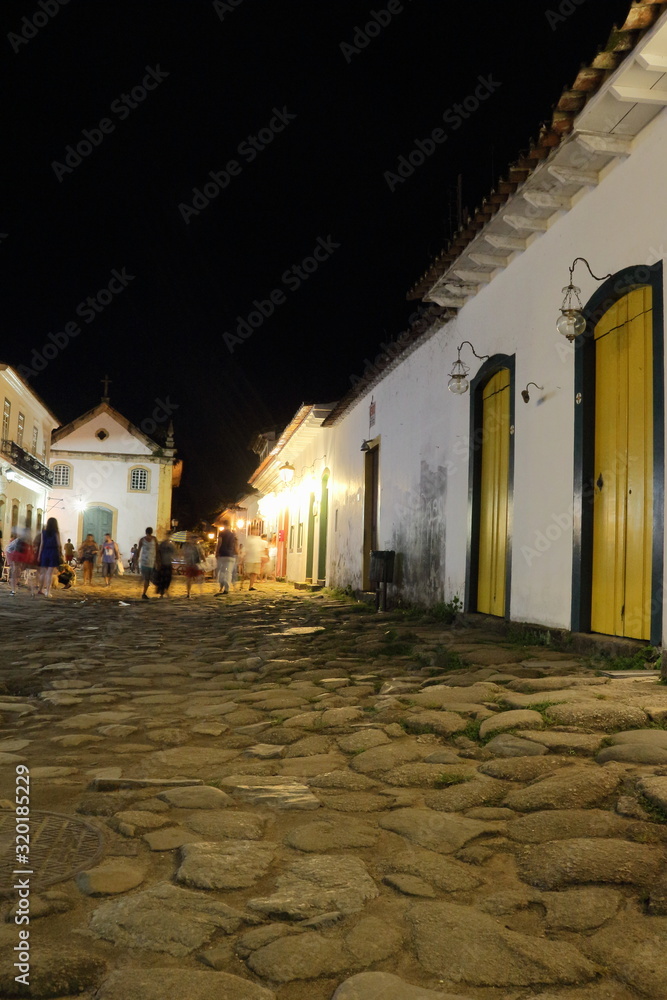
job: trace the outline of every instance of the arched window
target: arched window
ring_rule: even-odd
[[[40,532],[42,528],[43,513],[41,509],[38,509],[36,519],[36,532]]]
[[[26,510],[25,527],[30,530],[32,527],[33,508],[32,505],[28,505]]]
[[[72,467],[68,464],[64,463],[60,463],[53,466],[53,486],[63,488],[71,488],[73,479],[72,472]]]
[[[11,527],[14,528],[18,525],[19,515],[19,506],[17,501],[13,501],[11,511]]]
[[[128,490],[134,492],[148,492],[150,487],[150,474],[149,470],[143,467],[136,467],[130,470],[129,477],[129,483]]]

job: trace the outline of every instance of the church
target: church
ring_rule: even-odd
[[[178,485],[182,463],[175,463],[173,428],[170,422],[165,445],[160,445],[110,405],[105,381],[105,393],[99,404],[70,423],[55,430],[51,439],[50,460],[53,482],[49,498],[49,513],[57,518],[63,543],[69,538],[77,548],[89,532],[99,545],[107,532],[117,541],[124,563],[129,559],[131,548],[144,535],[147,525],[161,538],[171,529],[172,487]]]

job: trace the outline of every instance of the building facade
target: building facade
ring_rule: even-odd
[[[395,592],[410,601],[429,604],[458,597],[468,610],[550,627],[644,639],[659,644],[665,641],[664,432],[665,419],[664,284],[667,201],[662,169],[667,149],[667,15],[664,4],[633,3],[628,20],[561,98],[550,123],[410,293],[430,308],[428,323],[399,342],[394,356],[327,414],[308,446],[308,456],[326,455],[328,511],[325,578],[330,585],[366,589],[370,584],[370,552],[391,549],[397,553]],[[309,509],[289,516],[304,524],[302,538],[310,536],[312,517]],[[268,469],[260,466],[252,485],[269,492]],[[308,566],[293,559],[293,578],[308,578]]]
[[[169,434],[166,447],[161,447],[103,400],[99,405],[67,425],[59,428],[53,434],[50,460],[53,482],[49,504],[58,518],[62,541],[70,538],[76,547],[91,532],[99,545],[108,531],[118,543],[124,561],[129,558],[132,545],[137,544],[149,525],[160,538],[170,530],[172,486],[175,471],[173,437]]]
[[[58,426],[58,420],[17,372],[9,366],[0,363],[0,404],[2,408],[2,429],[0,441],[0,527],[3,545],[7,543],[13,530],[27,528],[31,534],[36,534],[50,514],[49,493],[52,477],[49,465],[51,431]]]

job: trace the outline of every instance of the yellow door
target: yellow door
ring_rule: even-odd
[[[510,424],[510,371],[502,369],[492,377],[483,390],[481,485],[477,609],[481,612],[499,616],[505,616],[506,562],[508,526],[508,503]]]
[[[591,631],[649,640],[651,629],[651,602],[653,491],[652,291],[648,286],[629,293],[608,310],[595,328],[596,376],[592,605]]]

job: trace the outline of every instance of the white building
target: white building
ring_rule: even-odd
[[[51,480],[51,473],[48,465],[51,433],[58,424],[58,420],[17,372],[8,365],[0,364],[0,405],[2,409],[2,430],[0,440],[0,527],[4,547],[9,540],[11,532],[17,527],[27,527],[33,535],[37,533],[50,513],[48,499]]]
[[[663,5],[640,0],[632,5],[627,21],[561,97],[552,120],[426,273],[410,296],[431,304],[426,318],[325,419],[298,464],[320,470],[313,456],[326,455],[329,496],[327,583],[368,589],[371,550],[394,550],[397,555],[396,591],[409,600],[430,604],[458,596],[467,610],[550,627],[644,639],[659,645],[667,640],[664,509],[665,459],[664,259],[667,252],[667,187],[663,179],[667,152],[667,15]],[[581,287],[582,325],[571,342],[555,330],[565,285]],[[312,516],[307,489],[306,512],[295,515],[310,538]],[[266,492],[268,469],[260,467],[251,482]],[[307,565],[296,570],[308,579]]]
[[[664,165],[667,148],[667,15],[661,6],[641,2],[633,5],[627,23],[560,99],[551,125],[422,279],[413,296],[440,306],[443,313],[373,381],[341,404],[327,423],[334,428],[332,508],[338,512],[338,527],[331,537],[331,582],[361,586],[367,582],[369,540],[400,555],[402,593],[410,599],[431,602],[459,596],[469,610],[560,628],[665,641],[664,499],[665,352],[663,311],[667,205]],[[574,284],[581,287],[585,331],[570,343],[554,327],[575,259]],[[457,395],[447,390],[461,346],[461,359],[470,369],[470,391]],[[371,392],[375,406],[372,451],[359,455],[359,442],[367,433]],[[365,496],[363,518],[357,515],[359,493]]]
[[[51,447],[51,469],[54,475],[49,504],[58,519],[63,542],[70,538],[77,547],[90,531],[100,544],[106,532],[111,533],[118,545],[124,560],[128,559],[132,545],[137,543],[149,525],[160,538],[170,529],[172,488],[175,472],[173,438],[170,432],[166,448],[159,445],[103,400],[99,405],[67,425],[59,428],[53,433]]]

